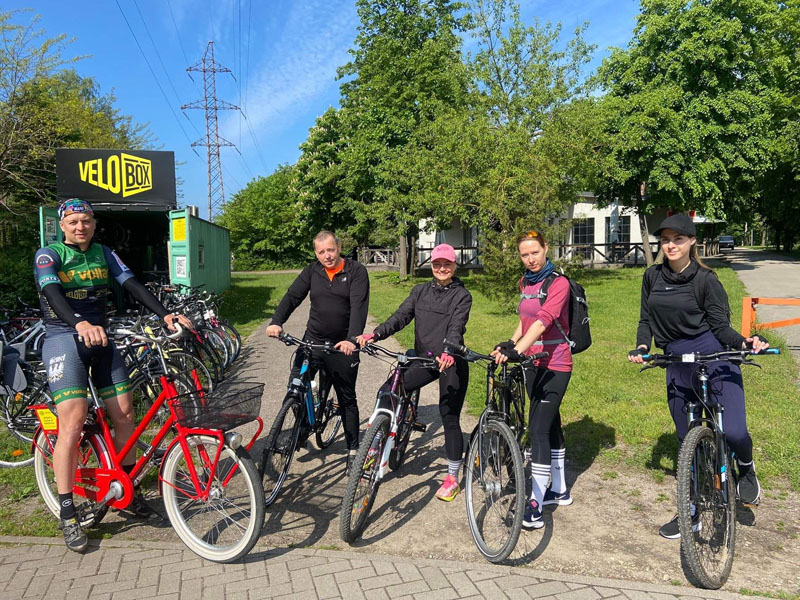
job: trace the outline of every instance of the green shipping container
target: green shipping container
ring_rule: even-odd
[[[204,284],[206,289],[221,293],[229,288],[231,281],[229,231],[224,228],[194,216],[186,209],[170,211],[170,239],[169,246],[170,282],[193,286]]]

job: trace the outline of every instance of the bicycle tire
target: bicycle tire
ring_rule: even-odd
[[[211,328],[215,331],[225,343],[229,356],[229,364],[232,364],[235,360],[237,356],[237,351],[235,337],[225,330],[221,323],[219,323]]]
[[[60,505],[52,460],[52,454],[57,438],[57,434],[49,434],[40,429],[35,436],[34,469],[35,479],[41,496],[47,508],[56,518],[60,518]],[[102,437],[97,434],[84,434],[78,447],[78,468],[111,468],[111,461],[108,450]],[[80,524],[85,528],[97,525],[104,518],[109,506],[91,500],[78,494],[74,494],[74,504]]]
[[[334,440],[342,424],[342,415],[336,406],[336,395],[335,391],[330,383],[325,381],[320,370],[317,374],[318,405],[315,411],[315,415],[317,423],[315,429],[315,439],[317,447],[321,450],[327,448]]]
[[[215,383],[216,384],[224,380],[224,372],[217,353],[211,348],[203,342],[199,341],[193,336],[184,344],[184,350],[198,357],[206,367]]]
[[[285,401],[272,424],[262,456],[261,470],[265,495],[265,505],[268,506],[272,504],[280,492],[287,476],[293,456],[296,451],[305,408],[298,398],[290,398]]]
[[[0,467],[7,468],[15,468],[32,465],[34,457],[31,451],[33,439],[38,423],[36,418],[28,407],[35,404],[48,402],[47,392],[41,388],[31,393],[25,391],[0,397],[2,404],[0,408],[0,420],[5,427],[0,427]]]
[[[385,445],[389,436],[390,420],[386,414],[379,414],[375,418],[363,438],[351,469],[343,499],[340,514],[340,536],[343,541],[351,543],[357,539],[363,532],[381,482],[378,476]]]
[[[214,330],[208,327],[202,327],[199,331],[208,344],[217,354],[220,360],[220,364],[222,365],[222,372],[230,366],[230,354],[227,346],[223,338]]]
[[[220,322],[219,327],[227,334],[233,345],[234,351],[232,362],[235,362],[241,352],[242,342],[240,334],[233,326],[226,322]]]
[[[691,429],[687,434],[680,448],[678,459],[678,520],[681,537],[681,549],[690,570],[701,586],[708,589],[718,589],[726,582],[732,567],[735,551],[736,525],[736,493],[727,458],[723,459],[726,464],[719,465],[715,434],[709,427],[699,426]],[[692,518],[691,509],[693,502],[698,514],[696,532]],[[724,482],[721,481],[721,474],[726,474]]]
[[[195,369],[201,386],[206,392],[213,392],[214,388],[216,384],[211,374],[203,362],[194,354],[180,350],[169,350],[167,364],[176,368],[177,373],[188,381],[193,382],[191,371]]]
[[[465,484],[466,509],[470,531],[477,548],[486,559],[493,563],[500,563],[509,556],[516,546],[521,530],[526,498],[523,461],[519,446],[512,431],[506,423],[496,420],[486,420],[483,432],[475,436],[470,446],[465,467],[466,471]]]
[[[405,417],[398,427],[395,447],[389,452],[389,466],[391,470],[395,471],[401,468],[405,459],[405,455],[409,442],[413,424],[416,418],[416,409],[419,399],[419,390],[415,390],[411,395],[411,399],[405,413]]]
[[[255,544],[261,532],[265,517],[264,495],[260,476],[251,458],[244,448],[233,449],[223,445],[216,467],[208,499],[198,498],[198,491],[192,482],[188,460],[180,443],[175,443],[165,457],[161,473],[162,483],[161,489],[166,511],[174,530],[187,547],[200,557],[214,562],[225,563],[237,560],[247,554]],[[192,463],[198,474],[210,476],[220,441],[213,436],[191,435],[186,437]],[[205,485],[209,479],[200,477]]]

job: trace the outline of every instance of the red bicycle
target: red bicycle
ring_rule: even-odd
[[[209,394],[201,389],[179,395],[165,364],[160,393],[124,447],[117,453],[103,405],[89,379],[90,409],[80,442],[74,492],[79,521],[84,528],[98,524],[109,508],[126,509],[134,498],[134,489],[154,467],[159,467],[158,484],[169,519],[178,536],[193,552],[210,561],[227,562],[237,560],[249,552],[259,537],[265,516],[264,494],[260,475],[248,452],[264,426],[259,415],[263,384],[248,382],[230,382]],[[46,505],[55,516],[59,515],[58,494],[51,459],[58,433],[58,420],[55,407],[49,404],[32,405],[39,424],[34,435],[33,449],[36,481]],[[119,462],[132,449],[165,404],[170,414],[157,431],[129,475],[122,470]],[[153,344],[164,363],[165,343],[181,334],[152,338],[129,331],[118,332]],[[258,430],[246,447],[242,446],[242,434],[230,430],[253,420],[259,421]],[[166,451],[158,450],[166,439]]]

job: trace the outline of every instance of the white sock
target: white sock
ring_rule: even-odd
[[[532,487],[531,500],[536,501],[537,505],[541,507],[548,481],[550,477],[550,465],[531,463],[530,467],[532,476]]]
[[[559,449],[551,449],[551,475],[552,479],[551,486],[552,493],[560,494],[566,492],[565,469],[565,448]]]
[[[448,475],[451,475],[455,477],[458,477],[459,472],[462,462],[461,460],[452,461],[448,459]]]

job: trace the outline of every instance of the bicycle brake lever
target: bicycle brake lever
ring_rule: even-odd
[[[639,372],[641,373],[642,372],[646,370],[653,369],[657,367],[657,365],[651,364],[650,365],[646,365],[640,368]]]

